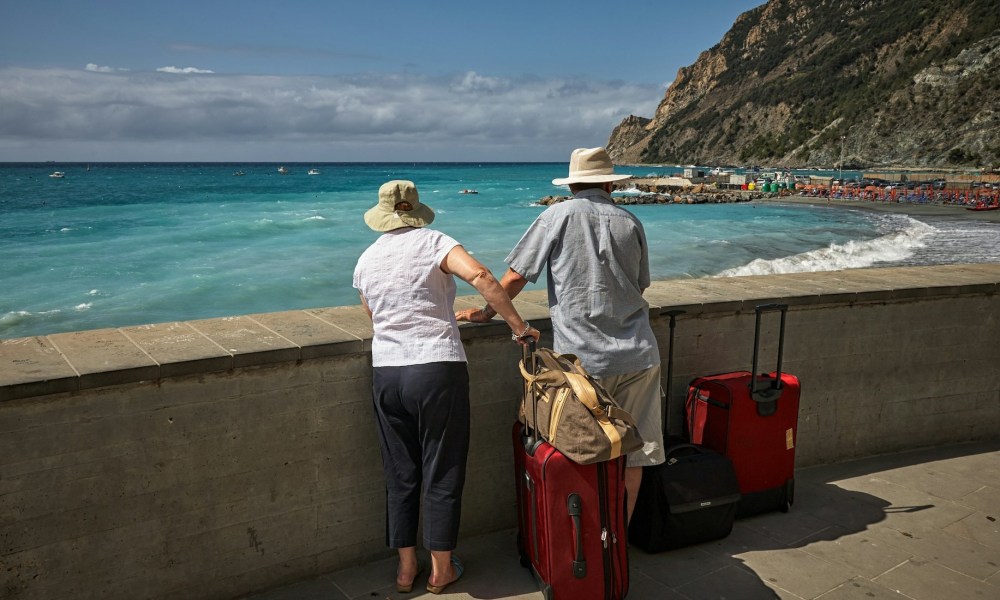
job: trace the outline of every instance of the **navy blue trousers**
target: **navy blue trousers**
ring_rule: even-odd
[[[424,547],[429,550],[442,551],[453,550],[457,543],[469,440],[469,378],[466,362],[438,362],[396,367],[376,367],[373,371],[373,397],[386,482],[386,543],[390,548],[415,547],[422,504]]]

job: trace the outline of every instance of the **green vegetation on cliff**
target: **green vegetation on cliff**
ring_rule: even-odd
[[[773,0],[741,16],[719,44],[702,54],[693,66],[682,69],[641,139],[612,139],[609,144],[619,156],[646,162],[689,162],[708,163],[763,162],[790,166],[833,163],[953,165],[1000,164],[1000,7],[995,0]]]

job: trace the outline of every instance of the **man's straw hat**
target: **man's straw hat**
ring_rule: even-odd
[[[612,182],[630,178],[629,174],[614,174],[614,166],[604,147],[575,149],[572,153],[569,165],[569,176],[565,178],[559,178],[551,180],[554,185],[564,185],[574,183],[595,183]]]

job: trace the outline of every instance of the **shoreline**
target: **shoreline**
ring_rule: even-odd
[[[1000,223],[1000,210],[986,211],[971,211],[960,205],[947,205],[932,203],[887,202],[874,201],[816,198],[797,195],[778,197],[765,197],[756,199],[750,202],[802,205],[831,208],[848,208],[890,213],[903,214],[913,217],[926,217],[984,221],[995,223]]]

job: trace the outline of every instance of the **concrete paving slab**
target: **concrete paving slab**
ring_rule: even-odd
[[[156,380],[159,376],[159,365],[148,355],[118,329],[101,329],[55,334],[47,337],[80,375],[80,389],[136,382],[146,380]]]
[[[305,311],[286,311],[288,312],[253,314],[248,317],[255,322],[285,338],[301,348],[301,359],[307,359],[351,353],[357,348],[357,337]]]
[[[826,560],[798,549],[791,549],[778,552],[765,551],[744,553],[739,556],[752,571],[764,581],[791,592],[803,598],[815,598],[838,587],[853,578],[856,574],[846,566]]]
[[[727,296],[713,291],[718,286],[714,286],[706,279],[694,280],[672,280],[668,282],[653,282],[649,288],[644,292],[644,296],[648,302],[667,309],[678,309],[683,310],[692,315],[699,314],[708,310],[712,312],[734,312],[739,310],[743,301],[731,300],[731,294]]]
[[[967,265],[950,265],[946,270],[949,276],[953,277],[955,281],[961,283],[965,290],[983,293],[995,293],[999,283],[996,279],[996,265],[988,264],[971,264]],[[984,281],[984,278],[990,278],[994,278],[994,282]]]
[[[992,548],[1000,550],[1000,526],[996,517],[991,514],[977,512],[964,519],[946,527],[942,530],[948,533]],[[1000,509],[1000,505],[993,505],[993,513]]]
[[[828,521],[818,518],[806,511],[793,509],[786,513],[769,513],[742,520],[741,527],[746,527],[788,545],[793,545],[800,541],[814,536],[832,526]]]
[[[745,520],[738,520],[729,536],[723,539],[701,544],[699,547],[716,557],[727,558],[737,557],[749,552],[772,550],[788,547],[781,542],[749,527],[744,526]]]
[[[962,505],[976,509],[996,518],[1000,519],[1000,489],[992,486],[983,486],[974,492],[960,498],[956,502]]]
[[[791,279],[795,285],[806,286],[810,293],[819,295],[818,299],[808,303],[851,302],[856,301],[859,290],[866,289],[855,282],[849,282],[838,279],[835,275],[824,273],[796,273],[779,276]]]
[[[857,301],[862,302],[876,302],[892,300],[896,294],[896,286],[885,277],[873,271],[872,273],[863,273],[852,271],[842,271],[839,276],[839,280],[858,286]]]
[[[1000,462],[1000,440],[910,452],[797,470],[796,500],[789,514],[774,513],[737,521],[729,538],[655,555],[630,549],[631,600],[747,599],[822,600],[939,600],[943,598],[1000,598],[1000,550],[996,546],[994,511],[982,511],[930,494],[945,481],[939,476],[959,477],[962,489],[980,488],[961,498],[966,499],[987,488],[982,481],[993,476],[987,469],[970,468]],[[514,543],[515,530],[504,531],[461,540],[458,553],[469,567],[464,581],[444,598],[507,600],[541,600],[531,573],[520,567]],[[306,599],[315,589],[329,590],[331,598],[404,598],[391,587],[396,559],[388,559],[325,576],[327,587],[299,587]],[[281,589],[253,596],[254,600],[287,600]],[[409,598],[432,598],[420,588]],[[801,540],[798,533],[826,526]]]
[[[912,600],[911,598],[900,593],[863,578],[858,577],[821,596],[821,600]]]
[[[971,455],[964,457],[935,461],[934,464],[945,471],[961,477],[968,478],[978,481],[984,485],[1000,489],[1000,463],[991,452]]]
[[[834,483],[817,484],[796,481],[795,502],[791,508],[794,513],[804,512],[831,525],[840,527],[850,531],[861,531],[885,520],[885,509],[891,505],[882,499],[840,488]]]
[[[548,320],[550,316],[546,298],[535,295],[524,293],[514,299],[513,304],[522,318],[530,321],[535,320]],[[454,307],[456,311],[471,308],[482,308],[486,303],[480,295],[457,296]],[[495,316],[492,321],[499,323],[505,323],[501,317]],[[546,324],[542,324],[543,329]]]
[[[897,591],[909,598],[917,600],[967,599],[991,599],[999,597],[998,588],[989,583],[969,577],[935,562],[917,559],[912,559],[899,567],[875,579],[874,582],[889,589]]]
[[[79,375],[54,345],[44,337],[0,339],[0,401],[10,400],[25,397],[63,392],[76,391],[79,386]]]
[[[951,534],[937,528],[913,527],[902,530],[887,527],[874,530],[870,533],[873,538],[915,555],[914,560],[928,560],[978,580],[984,580],[1000,570],[1000,549],[987,547]]]
[[[628,598],[645,598],[661,600],[688,600],[688,597],[674,591],[640,571],[633,570],[630,574],[629,583]]]
[[[883,525],[905,528],[915,523],[935,527],[944,527],[965,518],[975,511],[967,507],[933,496],[922,491],[889,482],[877,477],[866,477],[836,482],[840,486],[863,493],[875,501],[891,501],[884,509],[885,518],[879,522]]]
[[[728,557],[722,557],[702,549],[704,544],[655,554],[650,554],[636,548],[630,549],[630,565],[633,571],[638,571],[659,583],[670,588],[675,588],[709,574],[726,568],[732,565],[732,560]]]
[[[190,374],[223,371],[231,369],[233,365],[233,356],[185,322],[173,322],[121,328],[122,333],[157,362],[160,366],[160,377],[164,378]]]
[[[927,298],[957,295],[964,287],[961,282],[957,282],[952,278],[947,279],[929,280],[926,276],[922,277],[918,274],[910,274],[903,272],[894,271],[888,282],[894,286],[894,298],[898,299],[917,298]]]
[[[921,464],[880,472],[880,479],[896,484],[919,489],[937,497],[952,500],[959,499],[978,490],[982,487],[979,482],[948,473],[932,464]]]
[[[801,545],[804,552],[831,562],[842,565],[865,578],[872,579],[900,565],[911,558],[912,554],[874,539],[866,530],[856,531],[839,527],[834,527],[818,534],[812,538],[803,541]]]
[[[499,597],[520,600],[543,600],[543,596],[529,570],[522,567],[516,557],[516,534],[511,530],[481,536],[465,541],[461,541],[456,553],[461,559],[466,570],[463,580],[448,588],[449,593],[438,596],[466,599],[495,598]],[[503,560],[498,557],[512,556],[515,560]],[[427,594],[428,598],[436,597],[431,594]]]
[[[300,350],[298,346],[249,318],[245,316],[239,316],[189,321],[190,325],[233,356],[233,366],[237,368],[265,364],[294,361],[300,357]]]
[[[314,581],[310,591],[328,589],[340,592],[347,598],[355,599],[448,598],[462,599],[485,598],[502,598],[512,600],[542,600],[542,595],[529,571],[521,567],[515,556],[513,532],[505,531],[465,539],[461,541],[455,554],[461,559],[466,570],[462,580],[449,587],[444,594],[436,596],[425,591],[429,569],[429,555],[421,550],[418,555],[425,568],[417,580],[412,593],[400,594],[395,589],[394,582],[397,560],[394,556],[330,574]],[[277,591],[252,596],[248,599],[285,600]]]
[[[352,568],[341,570],[322,577],[322,583],[330,589],[337,590],[347,598],[356,598],[363,594],[373,594],[378,593],[378,597],[384,597],[383,593],[387,593],[391,588],[394,592],[393,584],[397,562],[395,556],[371,562]],[[270,600],[270,596],[266,597]]]
[[[265,592],[263,596],[248,596],[248,600],[259,597],[265,597],[269,600],[351,600],[328,578],[323,577],[315,579],[299,582],[269,592]]]
[[[779,275],[769,275],[760,279],[772,287],[773,292],[776,296],[780,295],[780,301],[793,306],[810,305],[828,301],[821,294],[822,288],[811,282],[798,279],[791,275],[787,276]]]
[[[523,291],[515,297],[515,302],[523,302],[543,307],[546,311],[547,316],[548,312],[547,290],[532,289]],[[483,306],[485,302],[482,296],[478,294],[456,296],[454,308],[460,310],[467,308],[479,308]]]
[[[782,303],[788,295],[794,295],[793,291],[786,287],[769,282],[761,278],[751,277],[736,277],[724,280],[726,284],[731,286],[738,290],[736,295],[743,300],[744,309],[758,304]],[[723,280],[707,279],[703,284],[705,289],[710,291],[721,289],[720,285]]]
[[[373,329],[371,321],[361,305],[354,306],[310,309],[304,311],[314,316],[349,333],[357,338],[360,351],[371,351],[371,339],[373,335]]]
[[[776,590],[768,586],[753,572],[741,566],[731,566],[722,570],[700,578],[694,581],[679,587],[676,591],[692,600],[761,600],[770,599],[793,600],[804,600],[800,597],[788,592]]]

